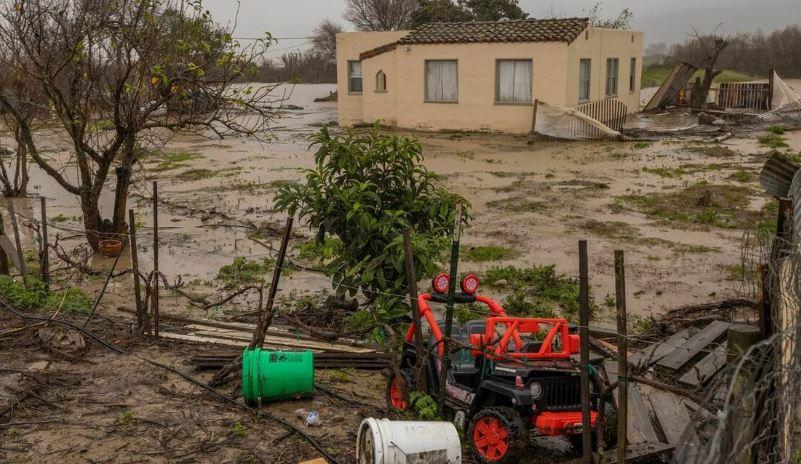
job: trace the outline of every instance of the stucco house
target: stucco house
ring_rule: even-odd
[[[349,32],[337,34],[338,117],[341,126],[350,126],[382,120],[384,124],[424,130],[485,130],[521,133],[530,132],[535,100],[562,107],[574,107],[582,103],[604,99],[619,99],[631,112],[639,110],[643,41],[642,32],[592,27],[586,18],[430,24],[413,31]]]

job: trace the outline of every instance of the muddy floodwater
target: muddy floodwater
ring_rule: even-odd
[[[741,262],[743,235],[748,229],[762,225],[769,203],[757,182],[758,172],[769,150],[754,138],[733,138],[717,145],[694,142],[529,142],[526,136],[479,133],[397,133],[421,140],[427,167],[440,174],[446,186],[471,201],[474,220],[462,237],[462,247],[496,245],[515,250],[516,258],[486,262],[462,262],[460,270],[481,272],[491,266],[555,264],[559,273],[577,275],[577,240],[588,239],[592,293],[603,309],[606,295],[614,295],[613,250],[625,249],[629,312],[641,316],[655,315],[671,307],[749,295],[736,268]],[[161,268],[171,282],[180,277],[187,287],[202,293],[221,268],[237,257],[256,259],[276,254],[279,236],[262,232],[253,239],[253,227],[281,228],[286,216],[273,208],[276,189],[287,182],[303,182],[303,170],[314,166],[308,138],[323,125],[336,122],[336,103],[315,103],[313,98],[326,96],[334,85],[301,85],[279,89],[297,109],[285,110],[272,125],[272,140],[265,144],[249,138],[211,139],[195,136],[173,136],[158,155],[144,160],[130,199],[139,227],[139,256],[143,270],[152,267],[151,181],[159,180]],[[33,199],[14,200],[21,215],[39,217],[38,194],[48,198],[48,213],[65,248],[81,244],[78,201],[33,167],[31,189]],[[291,299],[332,288],[324,274],[295,268],[281,281],[280,295]],[[132,307],[130,277],[113,280],[102,310],[113,311],[119,306]],[[290,258],[301,264],[297,247],[315,234],[297,221]],[[69,142],[55,134],[45,148],[55,154],[69,154]],[[161,311],[189,312],[184,301],[167,294]],[[801,133],[785,133],[786,153],[799,154]],[[712,206],[699,209],[706,190],[711,190]],[[92,261],[95,268],[108,268],[110,262],[96,256]],[[600,320],[611,320],[611,307],[598,315]],[[214,311],[243,311],[243,307],[222,307]],[[31,230],[23,228],[25,242],[32,243]],[[671,211],[669,202],[689,202]],[[91,294],[98,282],[84,282]],[[736,211],[722,215],[713,207]],[[742,204],[719,206],[727,200]],[[126,255],[119,266],[130,265]],[[110,196],[104,207],[111,208]]]

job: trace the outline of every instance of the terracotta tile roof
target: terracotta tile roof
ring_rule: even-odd
[[[536,19],[490,22],[434,23],[424,25],[399,40],[397,44],[428,44],[461,43],[514,42],[572,42],[589,26],[588,18],[566,18],[564,19]]]

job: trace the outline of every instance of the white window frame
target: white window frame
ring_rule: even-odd
[[[358,95],[362,94],[364,86],[363,77],[363,71],[361,61],[357,60],[348,60],[347,63],[348,85],[348,93],[351,94]],[[359,71],[358,76],[354,74],[352,65],[357,62],[359,65]],[[354,90],[354,82],[357,78],[360,83],[360,90]]]
[[[459,89],[459,69],[458,60],[454,59],[426,59],[424,62],[423,78],[424,82],[424,93],[423,95],[425,103],[458,103]],[[455,94],[455,98],[451,100],[447,99],[437,100],[439,99],[429,99],[428,96],[429,93],[428,70],[429,63],[435,63],[437,62],[452,62],[456,64],[456,72],[455,81],[456,85]]]
[[[616,97],[619,93],[619,58],[613,57],[609,57],[606,61],[606,76],[605,97]],[[614,69],[614,73],[610,72]]]
[[[507,58],[503,59],[496,59],[495,66],[495,92],[494,103],[500,105],[532,105],[533,101],[533,59]],[[502,62],[520,62],[529,64],[529,92],[530,98],[526,99],[518,99],[513,95],[513,101],[504,101],[500,100],[500,87],[501,83],[500,78],[500,68]]]
[[[578,102],[586,102],[590,101],[591,97],[591,89],[592,67],[592,62],[591,58],[581,58],[579,61],[579,81]],[[587,73],[586,78],[582,75],[583,65],[585,63],[587,63]],[[582,96],[583,91],[586,91],[586,96]]]
[[[629,92],[635,92],[636,88],[636,80],[637,58],[633,56],[630,60],[630,64],[629,87]]]

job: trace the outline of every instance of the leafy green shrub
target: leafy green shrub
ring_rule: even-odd
[[[432,421],[439,420],[440,418],[437,411],[437,404],[433,397],[429,395],[415,391],[410,394],[411,405],[416,416],[422,420]]]
[[[375,299],[375,310],[388,315],[406,307],[403,298],[385,296],[386,293],[403,294],[406,286],[402,230],[412,228],[412,245],[418,279],[432,275],[440,269],[439,261],[447,247],[454,222],[457,205],[470,206],[465,199],[438,186],[436,174],[425,169],[421,145],[415,140],[405,137],[381,135],[376,124],[370,131],[349,131],[342,135],[332,136],[326,127],[312,137],[313,145],[317,147],[315,155],[316,168],[306,171],[306,183],[283,185],[276,194],[276,208],[297,215],[322,237],[328,236],[340,239],[342,246],[332,250],[332,257],[325,269],[338,295],[355,295],[358,290]]]
[[[552,306],[548,306],[538,302],[531,301],[523,291],[515,291],[504,299],[503,306],[508,315],[530,317],[553,318],[557,315]]]
[[[58,291],[48,291],[43,282],[36,276],[30,274],[27,278],[27,288],[21,280],[16,280],[9,276],[2,275],[0,279],[0,295],[16,308],[27,311],[54,310],[60,307],[63,312],[88,312],[91,307],[91,300],[79,288],[68,288]]]
[[[785,132],[784,128],[783,128],[779,126],[772,125],[765,128],[768,132],[773,134],[780,135],[784,134]]]
[[[331,259],[335,253],[341,251],[342,243],[339,239],[333,238],[325,238],[322,244],[315,240],[313,240],[303,243],[299,248],[299,254],[300,258],[308,260],[316,259],[323,260]]]

